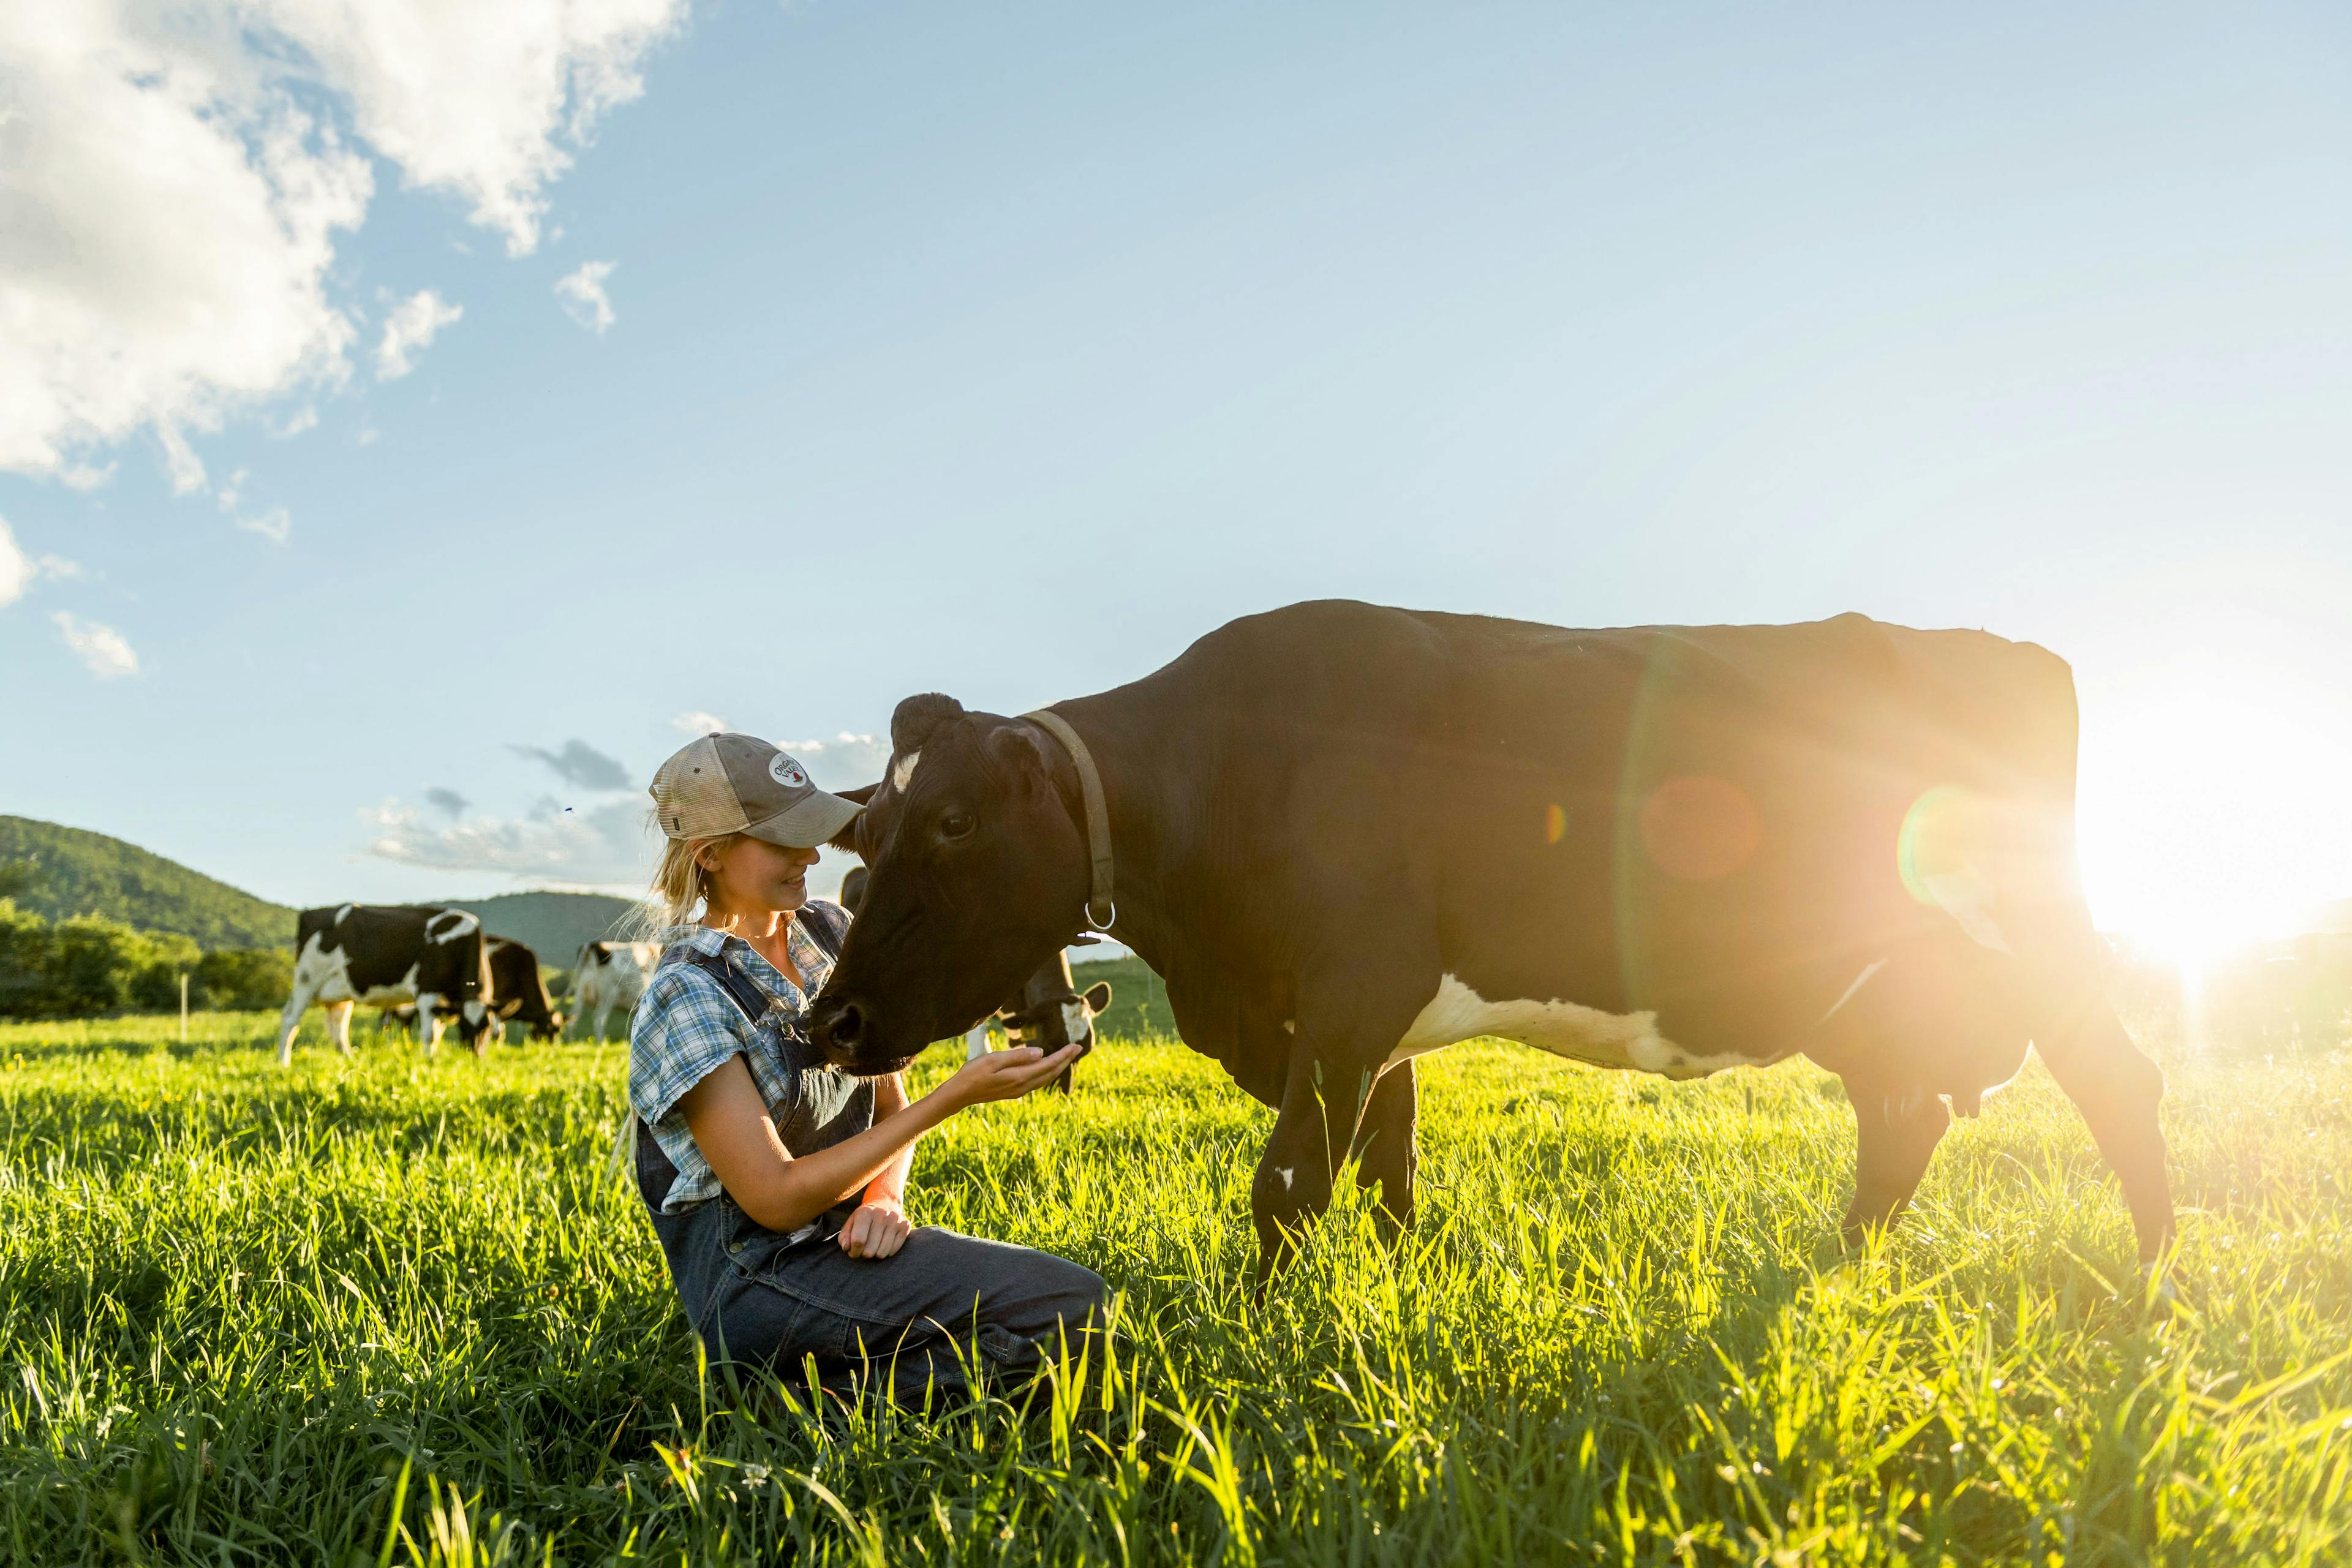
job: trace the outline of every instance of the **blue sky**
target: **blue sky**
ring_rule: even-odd
[[[270,897],[299,904],[628,880],[642,785],[694,712],[797,742],[822,781],[866,783],[892,703],[925,689],[1009,711],[1139,675],[1231,616],[1327,594],[1582,625],[1810,618],[1845,611],[2032,637],[2073,660],[2084,704],[2083,842],[2093,897],[2107,922],[2187,939],[2272,923],[2309,900],[2352,894],[2352,16],[2335,6],[1892,8],[778,5],[636,0],[631,31],[559,42],[583,73],[567,86],[455,69],[444,98],[399,100],[363,37],[171,38],[90,0],[89,25],[191,60],[307,58],[235,100],[285,229],[241,253],[207,186],[74,208],[56,159],[129,135],[125,115],[37,21],[0,21],[0,62],[50,61],[0,149],[0,231],[73,237],[25,266],[0,251],[0,331],[37,334],[0,399],[0,809],[113,832]],[[103,400],[86,368],[153,353],[155,390]],[[173,339],[150,323],[252,310],[254,329]],[[107,230],[178,194],[198,216],[172,230]],[[506,56],[411,29],[424,66]],[[387,357],[385,326],[454,310],[429,340]],[[103,416],[40,422],[47,375]],[[275,267],[291,282],[257,306],[220,290]],[[124,152],[125,180],[177,178],[144,142]],[[594,263],[611,320],[557,282]],[[257,150],[292,125],[308,184]],[[292,369],[247,363],[282,328]]]

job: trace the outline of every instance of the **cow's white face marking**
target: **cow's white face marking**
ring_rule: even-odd
[[[1276,1173],[1282,1178],[1286,1190],[1289,1190],[1294,1184],[1294,1168],[1276,1168]]]
[[[1677,1079],[1697,1078],[1732,1066],[1751,1065],[1776,1058],[1735,1053],[1703,1055],[1688,1051],[1658,1034],[1654,1012],[1614,1015],[1563,1000],[1502,999],[1489,1001],[1448,973],[1383,1065],[1391,1066],[1463,1040],[1486,1035],[1508,1038],[1591,1066],[1654,1072]]]
[[[1074,1043],[1085,1041],[1091,1034],[1088,1013],[1082,1000],[1063,1003],[1060,1007],[1066,1039]]]
[[[1874,974],[1885,966],[1886,960],[1881,959],[1872,963],[1864,968],[1823,1016],[1820,1022],[1825,1024],[1842,1009]]]
[[[890,773],[893,790],[903,795],[907,790],[919,763],[920,752],[917,751],[907,754],[894,763]]]

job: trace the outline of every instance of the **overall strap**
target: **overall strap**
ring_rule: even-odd
[[[685,960],[712,977],[742,1014],[747,1023],[755,1025],[769,1011],[770,1002],[752,982],[734,970],[722,956],[703,953],[698,951],[689,951]]]
[[[830,963],[838,960],[843,941],[845,937],[847,920],[846,912],[835,907],[813,903],[803,906],[796,915],[797,921]]]

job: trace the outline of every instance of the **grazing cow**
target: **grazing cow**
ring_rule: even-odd
[[[528,1026],[531,1039],[545,1041],[560,1038],[565,1020],[556,1010],[545,988],[534,951],[511,938],[487,938],[487,963],[490,984],[488,999],[492,1013],[492,1033],[503,1039],[505,1023],[512,1019]]]
[[[1095,1037],[1092,1019],[1108,1006],[1113,994],[1108,982],[1098,983],[1083,994],[1076,992],[1066,952],[1057,951],[1053,959],[1034,971],[1015,998],[973,1026],[965,1035],[967,1062],[988,1053],[990,1026],[997,1023],[1016,1044],[1034,1045],[1049,1054],[1071,1043],[1083,1044],[1082,1057],[1091,1048]],[[840,902],[855,916],[863,901],[870,873],[863,865],[851,868],[842,883]],[[877,822],[888,813],[888,786],[887,782],[858,793]],[[1066,1095],[1074,1089],[1075,1061],[1054,1079],[1052,1085]],[[1097,939],[1082,935],[1073,945],[1090,945]]]
[[[973,712],[938,694],[908,699],[892,717],[894,811],[867,845],[867,903],[813,1010],[813,1039],[848,1071],[881,1073],[978,1018],[1086,925],[1115,932],[1162,975],[1181,1036],[1279,1113],[1252,1186],[1263,1282],[1350,1157],[1398,1225],[1412,1215],[1416,1057],[1472,1036],[1499,1035],[1585,1063],[1689,1078],[1803,1053],[1844,1079],[1859,1129],[1849,1236],[1894,1219],[1911,1196],[1955,1106],[1965,1114],[2021,1067],[2030,1040],[2084,1115],[2129,1201],[2143,1261],[2158,1258],[2174,1226],[2158,1113],[2163,1081],[2103,997],[2104,952],[2077,885],[2073,820],[2077,715],[2070,670],[2048,651],[1974,631],[1914,631],[1851,615],[1803,626],[1576,629],[1324,601],[1234,621],[1140,681],[1020,718]]]
[[[615,1006],[628,1013],[641,997],[659,957],[659,946],[649,942],[590,942],[581,946],[573,978],[572,1005],[574,1020],[585,1020],[593,1015],[593,1037],[603,1040],[609,1014]]]
[[[534,952],[511,939],[492,936],[486,939],[489,990],[484,997],[491,1011],[488,1030],[474,1043],[478,1056],[488,1039],[504,1040],[506,1021],[517,1018],[530,1027],[530,1038],[545,1041],[560,1038],[565,1016],[554,1008],[541,979]],[[415,1032],[416,1007],[412,1004],[396,1004],[378,1013],[378,1037],[390,1030],[407,1036]],[[436,1026],[455,1015],[453,1007],[446,1002],[436,1009]]]
[[[383,1007],[413,1003],[425,1024],[425,1050],[437,1047],[444,1005],[455,1015],[462,1039],[477,1047],[490,1020],[485,945],[479,920],[470,913],[424,906],[346,905],[304,910],[299,920],[297,952],[291,992],[279,1023],[279,1064],[290,1063],[292,1041],[302,1014],[314,1001],[325,1007],[330,1037],[341,1051],[350,1051],[348,1025],[354,1004]]]

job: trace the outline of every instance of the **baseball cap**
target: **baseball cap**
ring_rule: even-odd
[[[650,788],[660,826],[668,838],[685,840],[741,832],[783,847],[814,848],[825,843],[859,815],[862,805],[816,788],[801,763],[761,739],[739,733],[723,732],[704,736],[678,751],[660,767]]]

